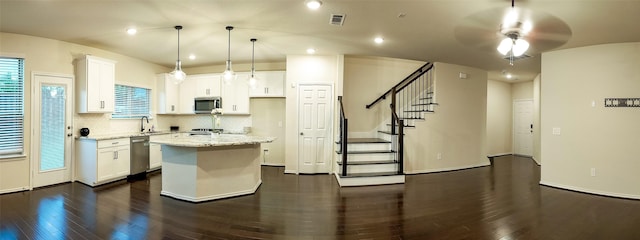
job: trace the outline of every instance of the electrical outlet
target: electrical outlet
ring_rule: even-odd
[[[441,153],[437,153],[437,160],[441,160],[442,158],[442,154]]]
[[[595,177],[596,175],[596,168],[591,168],[591,177]]]

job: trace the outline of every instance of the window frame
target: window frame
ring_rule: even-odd
[[[114,110],[111,114],[111,119],[122,120],[132,119],[136,119],[140,118],[144,116],[151,118],[152,114],[152,89],[145,87],[138,86],[126,84],[120,84],[116,83],[114,86]],[[144,114],[131,114],[131,112],[127,114],[118,114],[117,111],[120,105],[118,105],[118,86],[129,88],[127,91],[135,91],[139,89],[146,90],[146,101],[148,112]],[[131,101],[126,107],[128,108],[132,108]]]
[[[17,158],[22,158],[26,157],[25,150],[25,134],[25,97],[25,83],[26,85],[25,76],[25,67],[26,59],[21,56],[12,56],[0,55],[0,59],[4,60],[7,59],[11,59],[18,60],[19,63],[17,65],[20,67],[17,71],[19,80],[21,81],[20,85],[21,89],[20,91],[16,91],[16,93],[20,92],[20,108],[19,113],[21,121],[19,121],[19,134],[14,134],[21,137],[16,137],[16,140],[19,140],[20,144],[16,144],[15,145],[15,150],[11,151],[11,149],[7,150],[6,149],[7,153],[0,153],[0,161],[12,159]],[[18,148],[18,145],[22,146]],[[10,148],[12,145],[9,145]]]

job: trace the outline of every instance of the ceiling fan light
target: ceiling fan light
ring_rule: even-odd
[[[529,43],[525,40],[521,39],[517,39],[514,44],[513,47],[512,52],[513,50],[513,55],[517,57],[518,56],[520,56],[526,52],[529,47]]]
[[[506,39],[503,39],[497,48],[497,49],[502,55],[506,55],[511,49],[513,45],[513,40],[509,38],[504,38]]]

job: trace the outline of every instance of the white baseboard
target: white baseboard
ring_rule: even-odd
[[[539,166],[541,166],[540,160],[539,162],[535,157],[531,156],[531,159]]]
[[[278,167],[282,167],[286,166],[284,164],[270,163],[261,163],[261,166],[273,166]]]
[[[284,172],[286,174],[298,174],[298,172],[294,170],[289,170],[285,169]]]
[[[0,194],[10,193],[24,191],[30,190],[29,186],[24,186],[22,187],[21,187],[9,189],[0,190]]]
[[[486,156],[488,157],[497,157],[509,155],[511,155],[514,153],[508,152],[506,153],[502,153],[490,154]]]
[[[473,168],[488,166],[491,164],[487,162],[488,163],[482,163],[469,165],[456,167],[443,168],[435,169],[418,170],[414,171],[405,171],[405,174],[418,174],[431,173],[444,172],[451,171],[468,169]]]
[[[546,181],[541,180],[540,183],[542,185],[563,189],[580,192],[591,194],[606,196],[613,197],[640,200],[640,195],[629,194],[619,193],[609,192],[596,190],[579,187],[572,186],[554,183]]]

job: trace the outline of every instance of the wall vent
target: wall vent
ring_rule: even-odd
[[[344,22],[346,15],[344,14],[331,14],[330,19],[330,24],[332,25],[341,26],[345,23]]]

